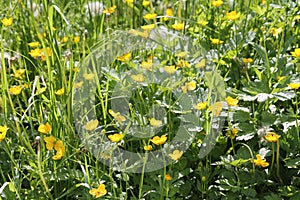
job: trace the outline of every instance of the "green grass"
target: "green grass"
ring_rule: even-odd
[[[226,1],[219,7],[214,7],[211,1],[174,1],[148,1],[135,0],[133,4],[120,0],[102,1],[106,9],[117,6],[112,14],[101,13],[94,16],[91,10],[86,11],[87,0],[57,1],[38,0],[20,1],[2,0],[0,7],[0,75],[1,81],[0,94],[0,199],[95,199],[94,189],[103,183],[106,190],[101,198],[106,199],[300,199],[299,161],[299,111],[300,57],[299,53],[300,15],[300,4],[293,1],[260,1],[256,0]],[[225,14],[233,10],[240,14],[236,20],[230,20]],[[272,131],[281,137],[272,143],[267,140]],[[154,137],[167,135],[167,142],[156,143]],[[177,72],[168,75],[165,66],[175,66]],[[113,142],[109,139],[117,133],[123,136],[120,141]],[[154,35],[157,30],[166,30],[166,38]],[[146,13],[157,13],[155,19],[143,19]],[[140,26],[156,24],[151,33]],[[167,8],[172,9],[173,14],[165,21]],[[153,124],[152,118],[163,124],[157,127]],[[183,28],[176,30],[173,24],[183,24]],[[195,109],[196,104],[205,103],[202,109]],[[143,150],[146,145],[152,145],[152,151]],[[221,44],[213,44],[211,39],[219,39]],[[37,47],[28,46],[32,42],[38,42]],[[50,123],[51,130],[41,126]],[[239,100],[229,102],[227,96]],[[13,18],[11,25],[4,19]],[[220,125],[218,131],[213,131],[216,124]],[[132,28],[141,32],[133,34]],[[265,160],[257,159],[259,153]],[[245,58],[252,58],[249,64]],[[222,101],[222,111],[218,110]],[[55,142],[47,142],[53,137]],[[155,158],[157,152],[163,153]],[[146,47],[146,43],[154,46]]]

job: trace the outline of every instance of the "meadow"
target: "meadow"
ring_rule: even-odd
[[[300,0],[223,0],[105,0],[101,1],[77,0],[1,0],[0,11],[0,94],[0,199],[44,199],[48,200],[69,199],[143,199],[160,200],[236,199],[267,200],[300,199],[300,108]]]

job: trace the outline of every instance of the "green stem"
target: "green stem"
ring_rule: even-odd
[[[277,170],[276,172],[277,176],[282,184],[283,184],[283,181],[280,175],[280,162],[279,164],[280,158],[280,140],[277,140],[277,149],[276,160],[276,164]]]
[[[44,177],[43,174],[41,164],[41,154],[40,156],[41,148],[41,144],[39,140],[37,154],[38,169],[38,173],[40,177],[42,182],[47,194],[48,194],[48,197],[52,200],[53,200],[53,198],[52,194],[51,194],[46,182]]]

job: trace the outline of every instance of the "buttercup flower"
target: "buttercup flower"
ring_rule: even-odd
[[[139,82],[144,82],[145,81],[145,77],[141,74],[136,74],[138,75],[131,75],[131,77],[134,81]]]
[[[83,76],[86,80],[93,80],[95,75],[94,73],[84,73]]]
[[[127,119],[125,117],[120,114],[120,112],[115,113],[112,109],[109,109],[109,113],[114,117],[114,119],[118,121],[118,123],[122,124],[122,122],[123,122]]]
[[[5,139],[6,135],[7,132],[9,128],[6,126],[1,126],[0,124],[0,142],[1,142]]]
[[[104,10],[103,13],[108,14],[109,15],[114,13],[116,8],[118,7],[115,6],[113,6],[109,8]]]
[[[99,122],[96,118],[95,120],[88,121],[84,126],[85,129],[89,131],[91,131],[97,128]]]
[[[152,14],[149,13],[145,15],[144,14],[143,18],[149,20],[153,19],[158,15],[154,13]]]
[[[223,1],[221,0],[212,0],[212,6],[214,7],[218,7],[222,5],[223,3]]]
[[[146,31],[147,29],[147,31],[151,30],[155,28],[155,24],[151,24],[147,25],[141,26],[141,30],[142,29]],[[147,36],[148,38],[148,33]],[[143,35],[144,35],[144,34],[143,33]]]
[[[210,106],[209,109],[209,110],[213,112],[214,115],[218,117],[220,115],[220,111],[221,112],[223,107],[222,102],[216,102],[215,104]]]
[[[281,136],[273,132],[267,132],[264,138],[269,142],[277,142],[278,140]]]
[[[179,31],[184,29],[184,24],[182,23],[175,23],[177,24],[173,24],[172,27],[174,29]]]
[[[122,61],[120,62],[125,62],[129,61],[131,57],[131,53],[130,52],[125,54],[124,54],[118,57],[117,56],[117,60]]]
[[[154,127],[157,127],[162,125],[162,121],[160,120],[156,120],[155,118],[151,118],[150,121],[150,125]]]
[[[300,85],[300,82],[296,82],[298,83],[289,83],[288,86],[292,89],[299,89]]]
[[[11,86],[13,87],[9,88],[9,92],[14,95],[17,95],[21,93],[22,89],[22,87],[20,86]]]
[[[79,43],[80,41],[80,36],[75,36],[73,40],[75,44],[76,43]]]
[[[124,136],[124,134],[120,134],[116,133],[117,134],[109,135],[108,137],[111,141],[116,143],[122,140]]]
[[[24,69],[18,69],[13,75],[13,77],[22,79],[22,75],[27,71]]]
[[[172,154],[169,154],[169,156],[170,156],[172,160],[178,160],[182,157],[183,153],[183,151],[175,150],[174,150]]]
[[[166,11],[165,15],[168,17],[164,17],[164,21],[167,21],[171,18],[168,18],[173,16],[173,12],[172,8],[167,8]]]
[[[238,99],[233,98],[229,96],[227,98],[226,96],[226,101],[229,106],[237,106],[239,101],[238,100]]]
[[[29,45],[29,46],[33,48],[37,48],[40,44],[40,42],[31,42],[27,44]]]
[[[142,68],[147,70],[151,70],[153,65],[152,61],[143,61],[141,64],[141,66]]]
[[[47,134],[51,131],[51,125],[47,122],[48,123],[39,125],[38,130],[40,133]]]
[[[238,132],[238,129],[236,128],[231,129],[233,130],[228,130],[226,134],[227,136],[228,137],[232,139],[234,139],[236,136]]]
[[[218,39],[210,38],[212,44],[217,44],[215,45],[221,44],[224,42]]]
[[[198,104],[194,105],[194,108],[198,110],[204,110],[207,106],[207,102],[199,102]]]
[[[55,160],[59,160],[64,156],[65,152],[65,147],[62,141],[61,140],[57,140],[54,146],[54,148],[57,152],[56,151],[56,155],[52,156],[52,159]]]
[[[206,26],[208,23],[209,22],[204,20],[201,20],[197,21],[197,23],[203,26]]]
[[[11,18],[3,18],[1,21],[4,27],[5,26],[10,26],[13,22],[13,18],[9,17]]]
[[[252,63],[253,61],[253,59],[251,58],[243,58],[243,62],[246,63]]]
[[[90,194],[96,198],[99,198],[107,194],[107,189],[106,191],[105,186],[104,184],[100,184],[98,188],[94,188],[89,191]]]
[[[269,164],[264,158],[263,160],[260,154],[257,154],[256,157],[258,159],[252,159],[252,162],[257,166],[261,167],[265,167],[269,166]]]
[[[164,67],[164,71],[169,74],[174,74],[177,70],[176,66],[172,65],[173,66],[166,66]]]
[[[226,13],[227,20],[228,19],[233,21],[239,18],[240,17],[240,13],[235,12],[237,11],[234,11]]]
[[[300,48],[296,48],[292,53],[291,51],[292,56],[297,57],[295,58],[300,58]]]
[[[153,149],[152,145],[146,145],[145,147],[144,145],[144,150],[147,151],[151,151]]]
[[[170,174],[166,174],[165,176],[165,180],[169,181],[173,179],[172,178]]]
[[[62,88],[58,90],[55,92],[56,95],[61,96],[64,94],[64,88]]]
[[[146,0],[142,2],[142,5],[145,7],[149,5],[150,5],[150,1],[146,1]]]
[[[164,136],[163,134],[160,138],[160,136],[156,136],[151,139],[149,140],[156,145],[160,145],[164,144],[167,140],[167,137],[165,133]]]
[[[83,84],[83,81],[78,82],[74,83],[73,87],[76,89],[81,88]]]
[[[186,61],[182,59],[180,59],[176,65],[179,67],[183,68],[187,67],[191,67],[190,66],[189,62]]]

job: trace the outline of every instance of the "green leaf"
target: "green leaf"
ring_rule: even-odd
[[[212,72],[205,72],[205,81],[209,89],[219,97],[219,99],[225,99],[226,97],[225,83],[223,77],[221,76],[219,71],[216,71]]]
[[[237,159],[239,160],[235,160],[229,163],[231,165],[237,167],[242,165],[243,164],[248,162],[250,160],[248,159]]]

